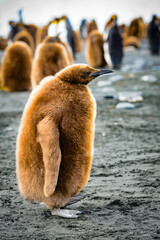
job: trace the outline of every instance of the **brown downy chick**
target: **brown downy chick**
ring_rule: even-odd
[[[74,35],[75,50],[75,53],[78,53],[82,51],[82,41],[81,36],[79,31],[73,31]]]
[[[24,30],[19,32],[15,35],[14,39],[14,43],[16,41],[20,41],[24,42],[29,45],[32,50],[33,54],[34,52],[35,47],[34,45],[34,41],[31,35],[27,30]]]
[[[41,45],[40,43],[36,49],[35,55],[32,68],[32,85],[33,87],[39,84],[41,80],[45,77],[50,75],[54,75],[61,70],[67,66],[71,65],[70,64],[67,53],[65,48],[62,44],[56,43],[42,43]]]
[[[123,46],[125,47],[129,47],[130,46],[134,47],[138,49],[140,49],[141,45],[141,42],[137,37],[133,36],[127,36],[123,38]]]
[[[32,64],[32,53],[30,47],[25,43],[21,41],[19,41],[15,42],[6,48],[2,61],[1,73],[2,75],[2,85],[6,91],[11,91],[9,92],[15,91],[19,91],[30,90],[31,86],[31,81],[30,77]]]
[[[71,51],[68,44],[63,42],[59,37],[58,35],[60,34],[56,35],[58,36],[52,36],[54,37],[48,36],[43,40],[43,43],[50,43],[48,42],[53,43],[57,43],[55,42],[62,44],[65,48],[67,52],[68,57],[71,65],[72,64],[73,64],[74,61],[72,52]]]
[[[103,41],[103,35],[98,32],[97,30],[93,30],[88,36],[87,38],[86,47],[86,57],[89,64],[90,65],[93,67],[102,67],[106,65],[106,62],[104,58]]]
[[[95,78],[103,74],[113,72],[109,70],[97,70],[85,64],[75,64],[64,69],[54,76],[51,76],[44,79],[41,82],[32,92],[25,107],[21,121],[17,141],[17,174],[19,189],[22,196],[27,199],[43,202],[50,208],[56,208],[65,206],[69,199],[81,191],[88,181],[91,169],[94,137],[94,124],[96,108],[94,99],[86,85]]]

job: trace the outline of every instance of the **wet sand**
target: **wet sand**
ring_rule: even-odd
[[[144,43],[143,48],[139,51],[126,50],[125,54],[122,69],[114,72],[114,74],[101,77],[97,79],[89,85],[97,102],[97,112],[94,151],[93,161],[90,179],[87,185],[82,192],[86,197],[68,208],[83,211],[78,219],[65,219],[53,216],[44,206],[37,203],[31,203],[23,199],[20,195],[17,189],[16,174],[16,165],[15,152],[17,131],[24,106],[30,93],[29,92],[11,93],[0,92],[0,143],[1,147],[0,158],[0,239],[14,239],[49,240],[54,239],[58,240],[83,239],[131,240],[143,240],[160,239],[160,57],[154,57],[149,54],[146,43]],[[143,101],[134,103],[135,108],[131,109],[117,109],[116,105],[121,102],[118,98],[120,92],[122,97],[136,95],[143,97]],[[83,51],[77,57],[76,62],[86,62]]]

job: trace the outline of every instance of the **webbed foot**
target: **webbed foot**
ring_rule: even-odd
[[[66,209],[65,209],[56,208],[52,210],[51,213],[51,214],[55,216],[59,216],[65,218],[78,218],[78,214],[82,213],[81,212],[76,210]]]

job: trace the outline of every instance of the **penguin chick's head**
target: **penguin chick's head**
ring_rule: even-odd
[[[65,68],[56,75],[58,78],[59,76],[61,80],[67,82],[71,84],[82,84],[86,85],[94,79],[99,76],[105,74],[111,73],[114,71],[105,69],[101,70],[98,70],[89,66],[90,65],[84,64],[74,64]]]

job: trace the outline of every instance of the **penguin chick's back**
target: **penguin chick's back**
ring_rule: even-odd
[[[62,81],[59,74],[54,77],[49,77],[43,80],[40,84],[32,93],[26,105],[23,115],[17,141],[17,175],[21,194],[26,198],[45,202],[46,205],[53,207],[65,206],[64,205],[70,197],[78,193],[84,186],[88,180],[91,167],[94,129],[94,117],[95,103],[86,85],[72,84]],[[47,138],[57,137],[56,131],[60,133],[59,144],[55,149],[55,150],[60,148],[61,154],[61,162],[58,177],[58,181],[55,185],[55,192],[47,197],[44,190],[44,182],[49,181],[50,177],[46,180],[43,154],[45,149],[40,145],[41,141],[40,140],[43,134],[47,134],[46,140],[50,151],[57,142],[47,140]],[[50,192],[50,190],[46,186],[46,191]],[[47,125],[52,126],[47,130]],[[43,131],[46,127],[47,131]],[[60,156],[58,152],[56,156]]]

